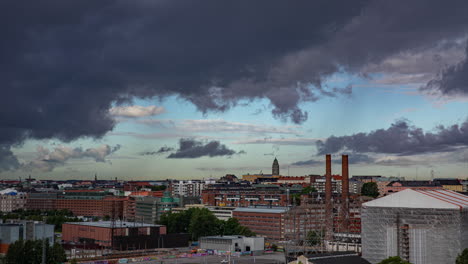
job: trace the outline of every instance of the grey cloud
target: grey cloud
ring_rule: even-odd
[[[194,140],[194,139],[183,138],[179,140],[179,149],[177,149],[175,153],[170,154],[167,158],[197,158],[205,156],[213,157],[220,156],[231,156],[235,154],[242,154],[246,152],[241,150],[242,151],[237,152],[229,148],[222,144],[218,141],[212,141],[206,142]]]
[[[355,153],[343,153],[341,154],[348,155],[348,160],[349,164],[374,164],[375,162],[375,158],[365,154]],[[294,162],[290,165],[297,166],[325,166],[325,161],[324,159],[320,160],[316,159],[310,159],[310,160]],[[336,164],[341,164],[342,160],[340,155],[340,157],[334,157],[331,161]]]
[[[468,43],[465,50],[465,56],[464,60],[454,65],[452,65],[443,70],[441,74],[436,78],[427,83],[428,84],[420,89],[424,90],[435,91],[440,92],[445,95],[468,95]]]
[[[348,136],[332,136],[325,140],[317,142],[318,154],[335,153],[345,150],[361,153],[383,153],[401,155],[414,155],[424,153],[453,151],[460,147],[468,147],[468,120],[459,125],[457,124],[447,127],[439,126],[432,132],[425,132],[420,128],[411,126],[406,120],[394,122],[388,129],[380,129],[366,133],[359,133]]]
[[[129,2],[121,0],[42,1],[6,0],[0,2],[0,79],[2,83],[2,95],[0,99],[0,144],[8,146],[22,142],[28,138],[43,139],[56,138],[66,142],[82,137],[101,137],[113,129],[116,121],[108,110],[116,104],[127,103],[134,98],[162,98],[175,95],[191,102],[202,112],[227,110],[241,101],[251,101],[265,98],[269,100],[275,117],[298,123],[304,122],[311,114],[299,107],[302,102],[313,102],[323,97],[352,92],[350,88],[330,88],[323,85],[324,81],[335,73],[366,73],[364,67],[370,64],[377,64],[393,56],[406,52],[413,53],[432,48],[444,41],[462,38],[468,31],[468,1],[449,2],[440,0],[350,1],[329,0],[309,1],[236,1],[228,4],[215,0],[196,2],[166,0]],[[433,83],[445,92],[464,91],[466,67],[461,64],[453,68],[449,68],[439,82]]]
[[[20,167],[20,163],[17,158],[12,151],[11,151],[9,146],[1,145],[0,146],[0,172],[5,171],[14,170]]]
[[[22,169],[27,170],[35,170],[45,172],[49,172],[54,170],[58,166],[62,166],[66,164],[70,159],[77,159],[90,158],[97,162],[106,162],[106,157],[115,152],[119,150],[122,147],[120,145],[112,146],[106,145],[102,145],[95,148],[89,148],[85,150],[81,148],[73,148],[66,146],[58,146],[52,151],[42,146],[37,146],[37,155],[36,159],[25,164],[21,165]]]
[[[162,146],[164,147],[162,147],[156,151],[150,151],[142,152],[139,154],[145,156],[150,155],[158,155],[173,151],[175,149],[171,147]]]

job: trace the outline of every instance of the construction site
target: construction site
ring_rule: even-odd
[[[362,203],[366,201],[366,198],[360,196],[349,192],[349,170],[348,155],[342,155],[342,169],[341,173],[342,179],[341,192],[333,192],[332,187],[332,159],[331,155],[326,155],[325,186],[325,193],[314,193],[302,197],[300,204],[292,207],[285,216],[285,237],[284,246],[288,257],[291,261],[301,255],[312,255],[322,253],[339,251],[361,253],[361,221],[360,212]]]
[[[379,262],[391,256],[398,256],[414,264],[452,264],[463,249],[468,248],[468,196],[449,190],[432,190],[428,191],[407,189],[363,204],[362,211],[362,231],[363,257],[374,264]]]

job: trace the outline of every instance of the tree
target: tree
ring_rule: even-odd
[[[369,196],[375,198],[379,196],[379,193],[377,183],[373,182],[366,182],[368,183],[364,183],[361,190],[361,194],[365,196]]]
[[[378,263],[379,264],[411,264],[411,263],[407,261],[402,259],[398,256],[393,256],[395,257],[390,257],[386,259],[385,259]]]
[[[19,240],[11,244],[5,258],[5,264],[38,264],[42,263],[43,244],[47,245],[46,246],[46,264],[55,264],[62,263],[66,261],[66,257],[65,252],[61,245],[55,242],[51,248],[47,239],[45,242],[45,244],[43,240],[29,240],[25,242],[23,240]]]
[[[321,237],[319,232],[312,230],[308,232],[307,235],[306,241],[309,246],[314,246],[320,244],[321,240]]]
[[[468,248],[467,248],[465,249],[464,249],[462,253],[459,255],[458,256],[456,260],[456,264],[468,264]]]
[[[205,208],[189,208],[191,209],[176,213],[169,212],[162,215],[157,223],[166,226],[168,233],[189,233],[193,240],[197,240],[200,236],[219,235],[234,235],[255,236],[255,233],[248,228],[240,225],[237,219],[231,218],[226,221],[217,219],[212,212]]]

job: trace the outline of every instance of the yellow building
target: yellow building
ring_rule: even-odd
[[[441,179],[434,179],[434,182],[439,182],[443,189],[448,190],[459,192],[463,192],[463,186],[459,180],[457,179],[443,179],[439,178]]]

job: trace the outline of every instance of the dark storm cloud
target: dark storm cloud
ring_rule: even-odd
[[[443,94],[452,95],[468,95],[468,44],[465,49],[465,56],[464,60],[456,64],[446,68],[439,76],[428,83],[422,90],[426,90],[439,91]]]
[[[273,107],[271,112],[275,117],[297,123],[303,122],[311,115],[299,107],[301,102],[314,102],[322,97],[351,93],[351,86],[332,88],[323,85],[324,80],[338,72],[362,73],[363,67],[371,63],[377,64],[385,59],[403,52],[419,52],[433,47],[443,41],[460,39],[467,33],[468,17],[468,2],[460,0],[449,2],[441,0],[349,1],[328,0],[310,1],[237,1],[229,3],[213,0],[200,2],[165,0],[145,1],[93,0],[71,1],[46,0],[41,1],[6,0],[0,2],[0,78],[2,89],[0,100],[0,144],[7,146],[20,143],[29,138],[41,139],[56,138],[67,142],[82,137],[100,137],[114,128],[115,122],[109,112],[114,103],[128,102],[132,97],[150,98],[177,95],[195,104],[200,111],[225,111],[241,100],[268,99]],[[462,87],[466,79],[453,77],[457,81],[440,83],[441,89],[454,86]],[[463,66],[453,72],[463,72]]]
[[[459,125],[457,124],[448,127],[438,126],[434,132],[425,132],[420,128],[412,126],[406,121],[398,121],[394,123],[387,129],[380,129],[367,133],[358,133],[353,135],[336,137],[332,136],[324,141],[317,141],[318,154],[335,153],[344,150],[363,153],[381,153],[401,155],[413,155],[425,153],[438,152],[453,151],[460,147],[468,147],[468,120]]]
[[[0,145],[0,172],[5,171],[12,170],[16,169],[20,167],[20,164],[17,158],[10,149],[10,148],[11,147],[7,146]]]
[[[163,146],[165,147],[162,147],[156,151],[150,151],[142,152],[139,154],[145,156],[150,155],[158,155],[173,151],[175,149],[171,147],[169,147]]]
[[[192,139],[183,138],[179,140],[179,149],[174,153],[170,154],[167,158],[197,158],[205,156],[213,157],[220,156],[231,156],[235,154],[245,154],[246,152],[242,150],[238,152],[234,151],[235,150],[230,149],[223,144],[218,141],[212,141],[206,142],[199,141]]]
[[[365,154],[355,153],[351,154],[345,153],[342,154],[348,155],[348,163],[351,164],[371,164],[375,162],[375,159]],[[316,159],[310,159],[312,160],[300,161],[296,162],[291,164],[291,165],[296,166],[325,166],[325,159],[320,160]],[[335,164],[341,164],[342,160],[340,155],[340,157],[333,158],[332,161]]]

